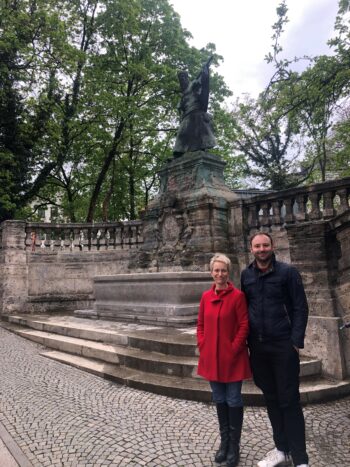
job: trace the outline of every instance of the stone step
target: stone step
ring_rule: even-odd
[[[147,372],[184,377],[196,377],[197,364],[198,360],[196,357],[187,357],[172,355],[168,355],[155,352],[151,352],[124,346],[121,346],[54,334],[43,331],[29,330],[20,328],[12,329],[20,336],[31,340],[46,347],[55,349],[60,351],[91,358],[105,362],[136,369]]]
[[[96,375],[136,389],[143,390],[171,397],[175,397],[188,400],[193,400],[207,402],[211,401],[211,392],[208,382],[202,379],[194,378],[169,376],[145,372],[138,370],[115,365],[75,355],[71,355],[57,351],[45,351],[40,354],[46,357],[67,364]],[[350,381],[334,381],[325,379],[321,377],[312,377],[302,381],[300,386],[301,400],[303,404],[312,403],[335,399],[350,394]],[[245,405],[264,405],[263,397],[259,389],[254,385],[252,381],[245,381],[243,384],[242,393]]]
[[[187,362],[185,357],[192,357],[192,360],[188,360],[193,366],[192,371],[188,368],[175,370],[176,374],[195,373],[198,356],[198,352],[196,344],[195,329],[191,330],[178,330],[166,328],[156,328],[152,327],[139,330],[131,330],[116,324],[113,326],[119,330],[95,329],[98,326],[103,326],[103,323],[107,323],[110,327],[114,325],[109,322],[92,322],[89,319],[89,323],[74,322],[69,316],[66,323],[65,318],[61,318],[54,321],[51,316],[46,319],[42,318],[33,318],[29,316],[9,316],[8,321],[11,323],[41,331],[58,334],[64,336],[122,346],[126,346],[146,352],[175,356],[173,362]],[[321,373],[321,360],[303,357],[301,357],[300,377],[318,375]],[[165,369],[165,360],[160,361],[160,371],[169,374],[174,370],[173,366]],[[133,358],[137,360],[144,354],[133,353]],[[154,365],[155,357],[153,356],[150,366]],[[45,346],[53,347],[46,342]],[[59,345],[57,339],[54,345]],[[91,352],[91,349],[87,349],[86,352]],[[67,348],[68,343],[63,344]],[[82,352],[71,352],[80,354]],[[134,366],[138,364],[135,360]],[[26,337],[31,338],[28,334]]]
[[[101,342],[128,346],[144,350],[159,352],[171,355],[186,356],[198,356],[195,328],[185,329],[166,328],[150,326],[142,327],[135,325],[134,329],[120,323],[111,322],[99,320],[94,322],[88,319],[73,318],[69,316],[54,317],[50,316],[35,317],[28,315],[13,315],[7,317],[7,322],[17,325],[31,328],[36,330],[49,332],[71,337],[79,338]]]
[[[197,317],[198,313],[193,313],[189,315],[179,316],[157,316],[156,318],[150,314],[143,314],[139,313],[136,317],[133,312],[127,313],[129,312],[118,311],[118,321],[129,323],[147,324],[155,324],[161,326],[170,326],[174,327],[179,326],[184,326],[195,325],[197,321]],[[113,320],[114,313],[106,311],[103,313],[99,311],[99,315],[105,320]]]
[[[104,361],[105,362],[136,369],[147,372],[184,377],[198,378],[197,373],[198,356],[192,356],[159,352],[157,347],[151,351],[153,342],[147,342],[147,346],[143,348],[126,345],[119,345],[87,339],[88,338],[74,337],[66,335],[67,329],[60,326],[59,330],[64,331],[64,334],[56,334],[51,332],[25,328],[20,325],[11,323],[6,327],[21,336],[31,340],[37,343],[60,351]],[[301,377],[320,375],[321,363],[315,359],[301,359],[300,373]],[[135,343],[140,344],[137,338]],[[53,323],[51,323],[49,328],[53,327]],[[58,328],[54,326],[57,332]]]
[[[209,401],[211,397],[208,383],[196,375],[198,356],[173,354],[170,352],[185,347],[185,354],[190,348],[195,349],[195,329],[174,329],[134,325],[99,321],[83,320],[69,316],[29,317],[17,316],[8,318],[9,323],[1,323],[6,328],[53,350],[42,352],[46,356],[129,386],[173,397],[203,401]],[[316,402],[339,397],[350,393],[350,381],[332,381],[322,378],[319,374],[321,366],[317,359],[302,358],[301,367],[301,396],[303,403]],[[251,405],[259,405],[263,403],[261,393],[252,382],[244,382],[243,391],[245,402]],[[149,350],[153,348],[167,349],[167,353]],[[111,342],[102,342],[107,339]]]

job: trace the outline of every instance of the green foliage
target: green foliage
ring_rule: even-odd
[[[71,68],[71,60],[75,60],[74,46],[68,42],[69,19],[63,22],[60,12],[62,2],[34,0],[10,1],[0,2],[0,28],[1,32],[0,51],[0,176],[1,183],[0,194],[1,207],[0,212],[0,220],[14,217],[39,191],[44,185],[48,176],[64,155],[55,150],[55,142],[59,137],[55,123],[59,117],[60,89],[60,66],[64,62],[67,73]]]
[[[99,219],[135,218],[147,203],[156,185],[155,172],[170,155],[178,120],[176,108],[179,97],[177,70],[187,68],[190,74],[195,74],[208,56],[213,55],[215,64],[221,59],[215,52],[215,47],[212,43],[200,51],[188,45],[190,34],[182,29],[179,17],[167,0],[56,0],[45,1],[23,0],[19,1],[1,1],[0,73],[2,86],[0,90],[1,132],[0,195],[1,208],[0,220],[24,214],[23,208],[34,198],[38,204],[59,204],[65,217],[72,221]],[[222,114],[221,104],[229,92],[220,76],[214,73],[210,107],[214,113]],[[221,129],[218,140],[225,141],[225,130]]]

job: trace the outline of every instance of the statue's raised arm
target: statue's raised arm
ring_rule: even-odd
[[[213,57],[210,57],[202,67],[196,78],[190,82],[187,72],[183,71],[179,72],[178,75],[182,96],[178,107],[180,114],[180,125],[177,134],[175,146],[173,152],[176,158],[187,152],[191,152],[200,150],[204,151],[215,146],[216,142],[213,132],[211,117],[207,112],[209,99],[209,68]]]

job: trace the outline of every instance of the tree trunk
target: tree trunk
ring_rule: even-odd
[[[98,176],[96,182],[93,192],[91,196],[86,222],[93,222],[98,199],[101,189],[102,185],[104,181],[109,168],[116,154],[118,145],[125,123],[123,119],[119,123],[116,128],[112,146],[103,163],[102,167]]]

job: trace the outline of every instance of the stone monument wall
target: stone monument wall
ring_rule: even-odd
[[[68,312],[78,308],[92,308],[94,300],[93,287],[93,280],[95,276],[118,274],[128,272],[130,251],[138,247],[142,240],[139,232],[140,222],[89,225],[85,224],[59,224],[29,223],[18,221],[6,221],[1,226],[0,273],[0,307],[2,315],[19,312],[39,312],[62,311]]]

